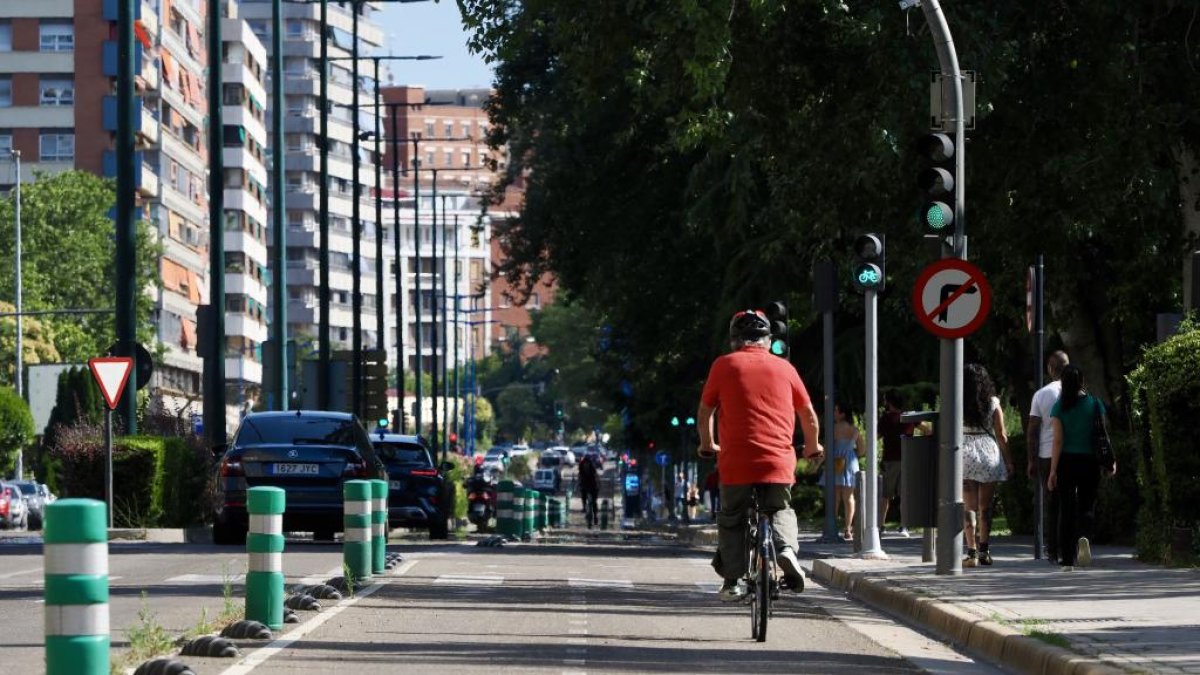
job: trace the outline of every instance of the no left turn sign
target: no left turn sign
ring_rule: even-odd
[[[940,338],[953,339],[965,337],[979,328],[986,319],[991,303],[991,290],[983,273],[979,268],[963,260],[948,257],[926,267],[920,274],[914,287],[912,300],[917,319],[925,329]]]

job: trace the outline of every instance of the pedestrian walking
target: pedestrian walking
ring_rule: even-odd
[[[1088,567],[1092,562],[1089,537],[1094,519],[1101,467],[1096,454],[1096,433],[1106,427],[1104,406],[1098,398],[1086,392],[1083,372],[1077,365],[1069,364],[1063,368],[1061,378],[1062,389],[1060,397],[1050,411],[1054,437],[1050,471],[1047,482],[1048,489],[1058,492],[1059,506],[1058,539],[1060,561],[1064,570],[1072,570],[1075,566]],[[1116,473],[1115,462],[1104,470]]]
[[[883,470],[883,489],[880,507],[879,525],[882,529],[886,523],[890,504],[893,499],[899,499],[901,480],[901,457],[902,437],[914,435],[915,425],[911,423],[905,423],[900,419],[904,404],[903,396],[894,388],[884,391],[885,408],[879,419],[878,428],[883,450],[882,454]],[[897,526],[897,532],[907,537],[909,532],[901,526]]]
[[[1046,363],[1046,371],[1052,381],[1038,390],[1033,396],[1026,435],[1028,448],[1027,457],[1027,476],[1035,481],[1035,489],[1042,493],[1043,515],[1042,524],[1044,555],[1052,564],[1059,564],[1058,530],[1059,510],[1059,492],[1046,489],[1052,460],[1054,437],[1053,426],[1051,422],[1051,410],[1060,398],[1062,387],[1061,379],[1063,368],[1069,364],[1068,355],[1062,351],[1056,351],[1049,356]]]
[[[855,475],[859,470],[859,458],[866,455],[865,441],[853,421],[853,410],[843,401],[834,406],[834,446],[828,461],[833,461],[833,468],[835,491],[835,513],[840,506],[844,519],[843,537],[847,540],[853,539],[853,525],[856,507],[856,502],[854,493]],[[822,470],[817,485],[824,486],[825,474]]]
[[[599,488],[597,468],[591,458],[585,455],[578,465],[578,482],[582,504],[582,509],[585,515],[586,524],[588,529],[592,529],[594,522],[598,521],[597,501]]]
[[[708,495],[710,509],[713,521],[715,522],[720,506],[720,483],[719,470],[715,465],[714,468],[705,478],[705,490]]]
[[[979,364],[969,364],[964,369],[963,392],[963,464],[964,536],[967,547],[967,555],[962,566],[992,565],[989,540],[996,484],[1005,480],[1013,474],[1013,464],[1009,453],[1003,413],[991,379],[985,368]]]

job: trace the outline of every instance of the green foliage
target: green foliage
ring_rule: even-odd
[[[212,456],[209,450],[198,444],[191,444],[185,439],[173,437],[162,438],[162,449],[156,471],[155,491],[155,501],[161,508],[160,527],[184,527],[203,522],[210,512],[206,503],[206,494],[212,470]]]
[[[26,403],[14,390],[8,387],[0,387],[0,475],[4,475],[13,469],[17,455],[25,449],[33,439],[33,419]]]
[[[1175,336],[1146,350],[1141,363],[1128,378],[1133,398],[1133,419],[1141,441],[1136,466],[1142,501],[1138,519],[1137,549],[1140,557],[1148,560],[1182,562],[1194,555],[1195,543],[1181,554],[1172,550],[1173,528],[1191,529],[1194,543],[1200,523],[1195,507],[1200,501],[1200,456],[1196,451],[1195,421],[1200,415],[1200,378],[1195,377],[1200,370],[1200,325],[1190,321],[1184,323]]]
[[[81,420],[94,425],[102,423],[104,418],[104,404],[101,393],[88,367],[77,367],[60,373],[58,380],[56,400],[49,419],[45,441],[47,446],[53,446],[57,428],[61,426],[70,426]]]
[[[23,298],[25,310],[52,309],[111,309],[115,291],[113,222],[107,214],[115,202],[114,182],[84,171],[69,171],[54,175],[40,174],[22,189],[22,254]],[[79,363],[105,352],[115,339],[113,315],[103,314],[47,316],[42,320],[52,337],[61,361]],[[147,289],[161,284],[156,261],[158,249],[148,223],[139,222],[136,237],[136,288]],[[0,278],[12,279],[15,241],[13,201],[0,201]],[[150,317],[154,301],[150,292],[135,295],[138,337],[143,343],[152,342],[154,335]],[[0,298],[12,302],[12,286],[0,286]]]

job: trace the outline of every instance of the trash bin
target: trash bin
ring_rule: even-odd
[[[938,442],[936,434],[924,436],[903,437],[901,449],[901,482],[900,491],[901,523],[904,528],[928,528],[936,526],[936,505],[938,466]],[[935,421],[938,415],[937,411],[905,412],[901,417],[902,422],[917,424],[927,421]]]

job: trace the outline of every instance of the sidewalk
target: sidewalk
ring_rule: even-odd
[[[816,535],[802,533],[801,548],[804,557],[814,557],[813,574],[817,580],[1013,670],[1028,673],[1114,673],[1119,672],[1200,673],[1200,569],[1167,569],[1133,561],[1131,549],[1093,546],[1094,566],[1065,572],[1045,560],[1034,560],[1028,537],[997,538],[992,544],[995,566],[968,569],[960,576],[936,576],[934,564],[920,562],[921,537],[904,539],[888,533],[882,541],[890,560],[873,561],[854,558],[849,544],[816,544]]]

